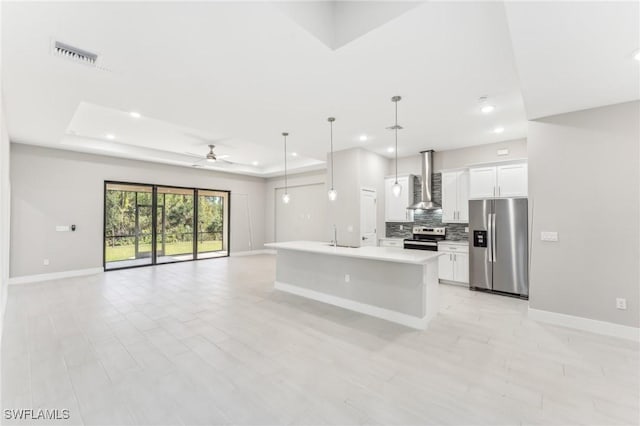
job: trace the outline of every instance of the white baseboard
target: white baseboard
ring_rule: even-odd
[[[230,256],[246,256],[250,255],[269,254],[276,254],[276,250],[268,249],[258,249],[260,250],[255,250],[236,252],[231,252]]]
[[[66,278],[83,276],[104,273],[103,268],[93,268],[78,270],[63,271],[59,272],[16,277],[12,277],[8,280],[10,285],[23,284],[47,281]]]
[[[422,330],[426,329],[430,318],[425,316],[421,318],[358,302],[331,295],[276,281],[274,287],[275,289],[307,298],[336,306],[403,325],[412,328]]]
[[[640,341],[640,328],[628,326],[602,321],[548,311],[528,308],[528,318],[538,321],[594,333],[636,341]]]

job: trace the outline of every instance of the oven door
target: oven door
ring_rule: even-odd
[[[408,240],[404,240],[404,248],[407,249],[428,250],[429,251],[437,251],[437,241],[428,241]]]

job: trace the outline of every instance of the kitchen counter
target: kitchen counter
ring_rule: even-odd
[[[270,243],[265,244],[266,247],[278,249],[283,249],[308,252],[336,256],[340,256],[357,258],[390,262],[416,264],[424,264],[433,259],[441,255],[441,253],[431,251],[417,250],[404,250],[403,248],[387,247],[369,246],[356,248],[346,247],[335,247],[326,242],[308,241],[290,241],[292,242]]]
[[[405,250],[401,248],[370,246],[357,248],[335,247],[326,242],[310,241],[291,241],[264,245],[277,250],[275,289],[404,325],[416,329],[425,329],[430,321],[437,313],[439,308],[438,259],[444,252]]]

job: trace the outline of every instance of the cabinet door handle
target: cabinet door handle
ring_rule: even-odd
[[[495,198],[496,194],[496,188],[494,185],[493,190],[493,195]]]
[[[498,197],[500,197],[501,189],[499,185],[498,188]]]
[[[454,256],[454,261],[456,261],[457,257],[456,259],[456,254],[452,255]]]
[[[449,257],[451,262],[452,260],[452,255],[451,252]]]

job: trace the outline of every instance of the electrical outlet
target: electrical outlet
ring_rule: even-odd
[[[556,232],[546,231],[542,231],[541,234],[541,240],[544,241],[557,242],[558,240],[558,233]]]
[[[43,265],[48,266],[50,264],[49,259],[43,259]]]
[[[402,230],[400,231],[404,230],[404,225],[399,225],[399,230]]]
[[[625,310],[627,309],[626,300],[625,298],[616,298],[616,308],[621,310]]]
[[[350,281],[350,274],[345,274],[345,275],[344,279],[346,283],[349,283]]]
[[[468,233],[469,231],[469,227],[465,227],[464,230],[464,232]]]

